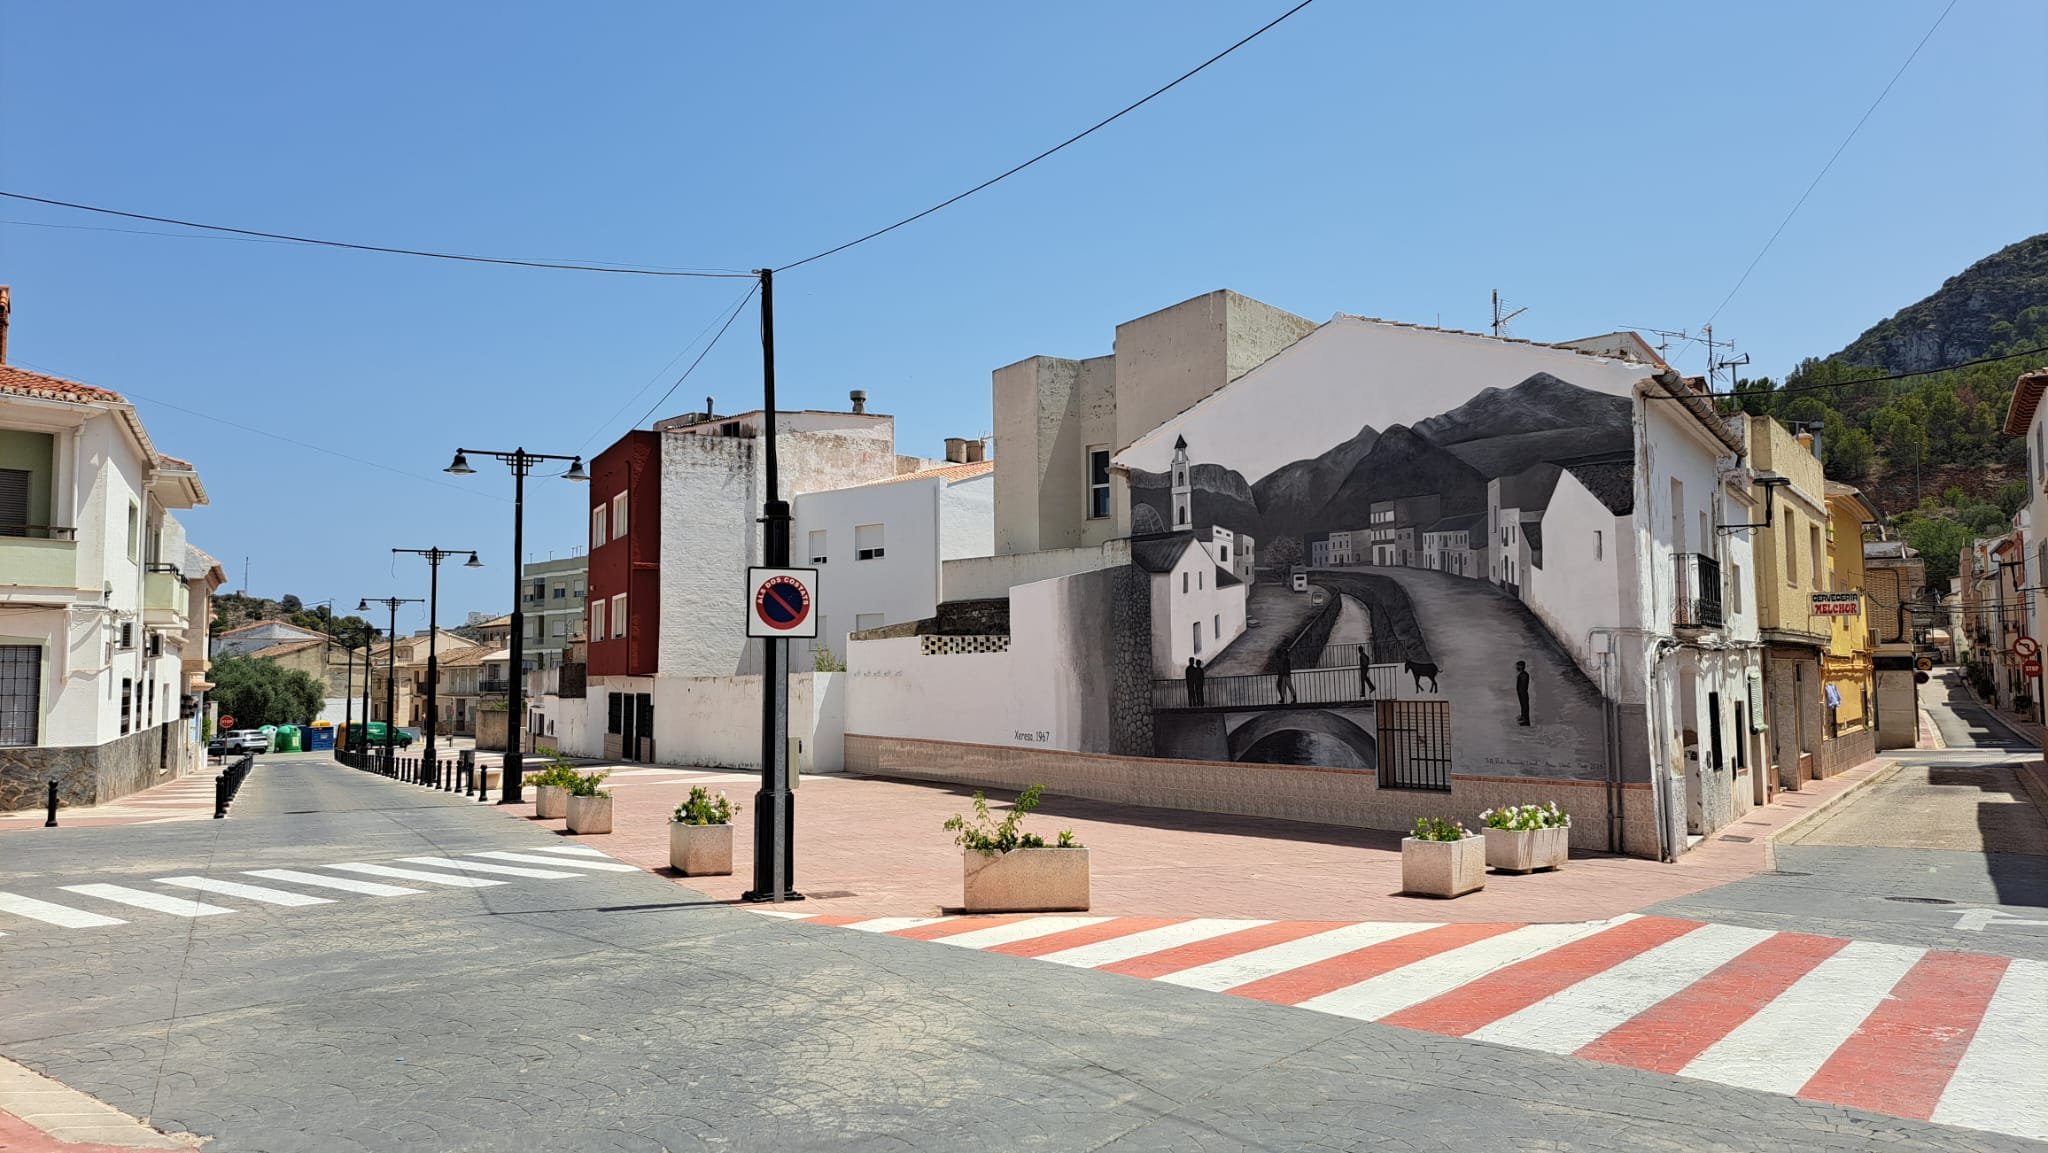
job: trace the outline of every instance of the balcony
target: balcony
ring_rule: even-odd
[[[144,620],[146,625],[182,627],[187,623],[189,592],[182,575],[171,572],[147,572],[145,576],[144,601]]]
[[[77,588],[77,549],[74,529],[66,527],[0,524],[0,587],[65,589],[64,600],[70,600],[70,590]]]
[[[1696,630],[1718,629],[1724,626],[1722,578],[1718,562],[1713,558],[1700,554],[1676,554],[1674,558],[1674,628]]]
[[[487,678],[480,681],[478,685],[478,691],[479,695],[509,694],[511,684],[508,679],[497,679]]]

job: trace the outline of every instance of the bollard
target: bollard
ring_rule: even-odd
[[[447,792],[454,792],[455,781],[449,764],[445,760],[436,762],[436,772],[443,783],[443,790]]]
[[[47,818],[44,827],[58,827],[57,815],[58,805],[58,780],[53,778],[48,781],[47,806]]]
[[[227,791],[228,783],[227,774],[223,772],[222,776],[216,777],[215,804],[214,819],[222,819],[226,816],[227,803]]]

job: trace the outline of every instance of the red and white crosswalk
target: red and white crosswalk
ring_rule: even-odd
[[[2048,1140],[2048,963],[1632,914],[1599,922],[1523,924],[1352,923],[1085,916],[858,918],[759,909],[775,916],[1144,978],[1389,1025],[1689,1077],[1893,1115]]]

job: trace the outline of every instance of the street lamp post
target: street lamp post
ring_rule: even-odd
[[[428,633],[429,649],[427,668],[427,707],[424,725],[424,763],[428,766],[429,784],[438,783],[439,770],[436,745],[438,669],[437,663],[438,601],[438,568],[442,561],[466,551],[470,554],[464,567],[473,568],[483,567],[474,550],[462,549],[451,550],[431,547],[426,549],[392,548],[392,553],[419,555],[426,558],[430,566],[430,584]]]
[[[356,746],[356,751],[359,758],[366,759],[369,753],[368,734],[368,726],[371,708],[371,668],[376,630],[372,626],[371,635],[364,647],[365,675],[362,692],[362,725],[360,734],[351,734]]]
[[[562,477],[574,481],[588,481],[579,455],[531,453],[520,447],[510,451],[457,449],[450,465],[444,471],[457,475],[470,475],[475,471],[465,459],[468,451],[476,451],[508,464],[515,478],[515,489],[512,564],[514,584],[511,615],[509,695],[507,713],[507,739],[502,773],[501,804],[522,804],[523,765],[521,747],[524,724],[523,614],[520,608],[523,552],[523,481],[536,463],[552,460],[572,462]]]
[[[396,613],[400,605],[410,603],[424,603],[422,598],[379,597],[359,600],[358,611],[367,611],[372,602],[386,606],[390,614],[390,626],[388,631],[386,705],[387,721],[384,754],[387,767],[393,763],[396,726],[395,705]],[[368,725],[368,712],[366,703],[365,730]]]

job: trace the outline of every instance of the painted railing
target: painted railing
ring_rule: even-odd
[[[1184,678],[1154,680],[1151,700],[1155,710],[1201,709],[1225,710],[1317,705],[1326,706],[1358,705],[1415,694],[1401,692],[1412,685],[1401,664],[1372,664],[1362,677],[1359,665],[1294,669],[1288,676],[1284,691],[1277,673],[1206,675],[1192,685]]]

